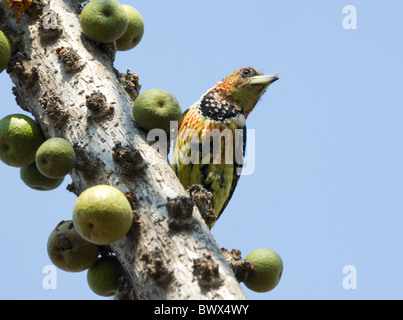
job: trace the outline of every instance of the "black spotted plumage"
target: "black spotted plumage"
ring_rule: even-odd
[[[213,89],[203,96],[200,102],[200,106],[199,107],[201,111],[202,115],[208,119],[219,121],[223,121],[237,116],[242,113],[242,110],[238,108],[234,105],[228,102],[223,99],[219,99],[218,96],[217,91]]]

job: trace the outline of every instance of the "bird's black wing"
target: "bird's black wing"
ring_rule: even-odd
[[[216,212],[217,218],[220,216],[228,204],[232,197],[235,189],[239,180],[243,166],[243,161],[245,156],[246,150],[246,142],[247,138],[246,133],[246,126],[242,127],[244,128],[240,128],[242,131],[243,137],[242,141],[242,145],[235,145],[235,152],[241,148],[242,148],[242,159],[241,163],[237,163],[236,158],[234,161],[234,173],[233,181],[231,187],[230,192],[220,212]],[[237,139],[235,139],[235,143],[237,143]]]

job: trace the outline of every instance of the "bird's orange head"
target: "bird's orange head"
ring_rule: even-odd
[[[279,79],[277,75],[263,75],[254,68],[246,67],[238,70],[226,77],[220,82],[216,86],[219,95],[224,99],[232,103],[243,111],[246,118],[254,108],[261,97],[266,90],[268,86]]]

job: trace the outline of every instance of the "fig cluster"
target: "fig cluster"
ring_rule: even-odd
[[[120,239],[127,233],[132,224],[132,212],[130,204],[123,192],[111,186],[103,185],[86,189],[78,198],[74,207],[72,220],[60,222],[51,233],[48,239],[47,249],[49,257],[55,266],[67,272],[80,272],[88,269],[88,285],[96,293],[103,296],[113,295],[117,292],[120,278],[125,272],[115,256],[111,253],[101,249],[103,245],[107,245]],[[22,114],[11,114],[0,120],[0,160],[10,166],[20,168],[20,175],[23,182],[29,187],[36,190],[45,191],[57,188],[63,181],[65,176],[73,170],[76,160],[74,148],[67,140],[60,138],[45,139],[38,124],[31,118]]]
[[[115,255],[105,251],[103,247],[86,240],[78,233],[73,221],[61,221],[51,233],[48,239],[47,248],[49,257],[55,266],[67,272],[81,272],[87,270],[87,279],[88,285],[93,292],[101,296],[114,296],[117,292],[119,288],[119,279],[125,275],[125,271]]]
[[[123,192],[111,186],[105,185],[98,185],[89,188],[80,194],[75,203],[73,210],[72,220],[60,222],[49,236],[47,248],[49,257],[58,268],[68,272],[79,272],[87,270],[87,279],[90,289],[97,294],[103,296],[112,296],[117,293],[119,286],[119,279],[125,275],[124,269],[114,254],[108,249],[108,245],[123,238],[131,228],[133,219],[131,205]]]
[[[75,152],[72,146],[67,140],[60,138],[51,138],[46,141],[39,126],[32,118],[22,114],[11,114],[0,120],[0,160],[10,166],[20,168],[20,176],[23,182],[30,188],[41,191],[47,191],[52,190],[61,185],[64,180],[65,176],[71,172],[75,165]]]
[[[127,51],[137,46],[140,42],[144,33],[144,23],[141,15],[134,7],[127,5],[122,5],[115,0],[92,0],[84,6],[80,16],[80,22],[83,33],[88,38],[99,43],[109,43],[116,42],[117,51]]]

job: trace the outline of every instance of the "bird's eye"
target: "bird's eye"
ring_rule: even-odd
[[[251,77],[257,74],[256,73],[252,68],[245,68],[247,69],[243,69],[240,74],[243,77]]]

